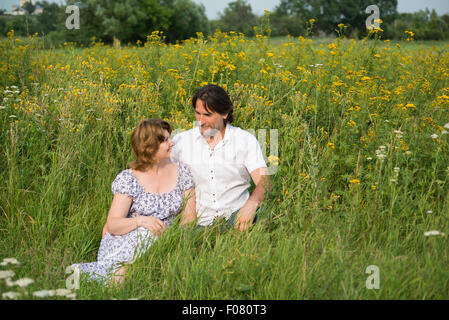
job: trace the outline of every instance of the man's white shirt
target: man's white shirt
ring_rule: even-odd
[[[251,184],[251,177],[250,173],[259,168],[266,168],[266,164],[259,144],[255,136],[244,130],[227,124],[223,139],[212,149],[201,134],[199,126],[177,134],[172,139],[175,145],[172,150],[172,160],[186,164],[192,173],[195,184],[196,200],[196,205],[199,225],[210,225],[216,217],[224,216],[227,220],[236,211],[240,209],[249,198],[249,188]]]

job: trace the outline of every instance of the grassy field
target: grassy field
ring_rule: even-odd
[[[19,292],[18,299],[40,299],[36,291],[66,288],[66,268],[73,263],[95,261],[103,227],[112,198],[111,184],[115,176],[131,161],[130,133],[141,118],[156,117],[167,119],[177,130],[189,129],[194,119],[189,97],[205,83],[218,83],[227,89],[235,104],[235,125],[245,129],[278,129],[278,142],[267,137],[265,148],[271,167],[278,163],[277,172],[271,176],[273,187],[264,204],[269,214],[247,232],[224,231],[218,226],[198,231],[194,228],[180,229],[175,223],[131,269],[123,286],[115,289],[84,282],[76,293],[76,299],[449,299],[448,257],[449,207],[449,43],[386,42],[380,39],[357,41],[340,38],[318,41],[304,38],[270,39],[264,36],[248,39],[242,35],[219,33],[206,39],[200,35],[179,45],[165,45],[156,31],[146,41],[135,46],[111,47],[95,42],[88,49],[66,44],[58,49],[44,51],[41,38],[18,39],[12,34],[0,44],[0,259],[15,257],[21,265],[3,263],[0,269],[0,293]],[[379,273],[378,289],[368,289],[372,273],[366,273],[367,266],[377,266]],[[34,283],[21,287],[20,278],[31,278]],[[277,143],[278,154],[270,154],[270,147]],[[50,299],[68,299],[56,293]],[[8,280],[6,270],[15,272]]]

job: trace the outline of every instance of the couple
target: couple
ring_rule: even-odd
[[[231,126],[233,119],[233,106],[229,97],[224,89],[216,85],[206,85],[197,91],[192,100],[198,127],[179,133],[171,141],[170,136],[172,129],[168,122],[157,119],[146,119],[141,121],[132,134],[131,143],[135,160],[130,163],[130,168],[119,173],[113,182],[111,188],[114,195],[99,249],[97,262],[74,264],[78,270],[87,274],[92,279],[104,280],[111,276],[114,283],[122,282],[126,271],[126,265],[131,263],[148,249],[151,245],[172,222],[177,215],[181,212],[181,225],[196,221],[201,227],[213,224],[215,218],[223,217],[238,230],[244,231],[256,220],[256,211],[264,198],[269,183],[266,165],[258,142],[254,136],[239,128]],[[251,178],[256,187],[250,196],[249,191]]]

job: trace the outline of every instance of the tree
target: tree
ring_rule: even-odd
[[[168,27],[171,14],[171,10],[160,5],[160,1],[156,0],[82,0],[82,3],[86,5],[82,13],[91,17],[87,20],[83,20],[86,26],[98,26],[93,30],[94,35],[98,35],[103,39],[110,42],[115,38],[123,42],[134,42],[137,40],[145,40],[146,36],[156,29],[160,30]]]
[[[281,0],[280,4],[274,9],[273,20],[284,16],[295,17],[305,25],[309,19],[316,19],[316,28],[328,34],[333,34],[338,24],[341,23],[347,25],[350,33],[356,31],[360,33],[366,30],[365,22],[368,16],[365,11],[368,6],[372,4],[372,0],[285,0]],[[376,3],[380,10],[380,19],[386,22],[390,22],[394,20],[397,13],[397,0],[378,0]]]
[[[199,5],[190,0],[166,0],[162,2],[166,7],[171,8],[170,26],[165,30],[166,40],[169,42],[174,42],[178,40],[184,40],[195,36],[197,32],[202,32],[208,34],[210,31],[209,22],[206,15],[204,6],[201,4]]]
[[[31,1],[28,1],[24,3],[23,8],[26,11],[27,15],[30,15],[35,11],[36,7]]]
[[[47,34],[52,31],[56,31],[62,24],[62,14],[63,16],[62,8],[57,5],[59,4],[54,3],[50,3],[46,1],[36,3],[43,9],[42,13],[36,16],[38,22],[39,34]]]
[[[223,12],[219,14],[219,20],[218,24],[222,29],[224,31],[234,31],[244,33],[245,35],[252,36],[254,35],[254,31],[253,27],[258,24],[258,18],[252,11],[251,5],[244,0],[237,0],[233,2],[230,2]]]

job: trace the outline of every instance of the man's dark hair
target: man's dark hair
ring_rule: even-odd
[[[228,114],[227,118],[225,119],[225,123],[232,123],[234,118],[233,115],[233,109],[234,107],[229,96],[225,90],[221,87],[213,84],[209,84],[199,89],[195,94],[192,99],[192,105],[195,110],[197,99],[201,100],[205,109],[209,112],[216,112],[222,115]]]

